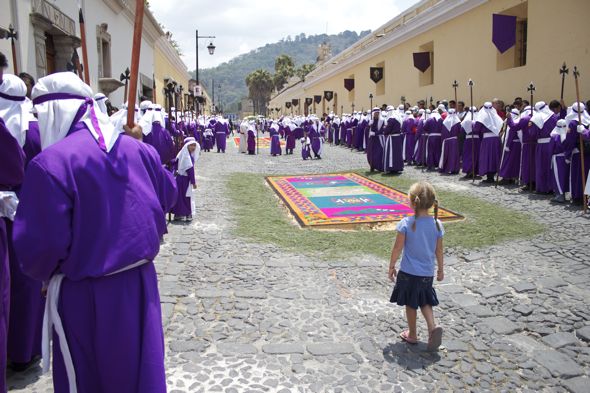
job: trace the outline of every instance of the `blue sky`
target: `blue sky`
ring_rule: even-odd
[[[216,50],[214,55],[210,56],[207,51],[208,40],[199,40],[199,68],[206,68],[215,66],[236,56],[269,43],[275,42],[289,35],[293,37],[301,33],[308,35],[327,33],[335,34],[345,30],[361,31],[375,29],[417,2],[417,0],[371,0],[367,1],[349,0],[249,0],[220,0],[216,2],[199,0],[150,0],[150,8],[158,20],[165,28],[173,33],[173,38],[180,44],[184,60],[190,71],[195,68],[195,29],[199,28],[199,35],[217,36],[213,40]]]

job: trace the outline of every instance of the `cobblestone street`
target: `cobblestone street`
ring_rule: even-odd
[[[426,353],[424,344],[412,347],[400,341],[399,333],[406,328],[404,308],[389,304],[392,285],[387,278],[387,261],[361,255],[335,260],[330,259],[330,243],[317,252],[328,256],[327,260],[291,253],[268,244],[252,244],[231,234],[235,224],[225,187],[227,174],[238,172],[273,174],[326,173],[367,167],[365,155],[327,146],[323,160],[303,162],[297,150],[293,156],[270,157],[267,150],[256,156],[239,155],[232,146],[225,155],[205,152],[197,163],[196,220],[186,224],[171,223],[157,262],[167,349],[168,392],[338,392],[459,391],[588,392],[590,364],[590,289],[590,249],[587,244],[590,221],[577,209],[549,204],[547,197],[519,193],[518,188],[488,187],[461,181],[457,178],[407,168],[403,176],[428,179],[437,188],[457,191],[532,214],[536,220],[547,225],[548,231],[532,240],[512,242],[478,250],[445,249],[445,281],[435,284],[442,304],[434,310],[437,321],[445,330],[442,349],[437,353]],[[10,392],[52,392],[50,376],[41,376],[38,366],[23,375],[8,374]],[[419,316],[419,331],[426,340],[424,320]]]

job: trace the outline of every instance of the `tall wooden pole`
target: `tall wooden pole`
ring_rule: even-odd
[[[561,93],[560,98],[563,102],[564,96],[564,90],[565,76],[569,73],[569,69],[567,67],[565,61],[559,71],[562,78],[561,85]]]
[[[582,187],[583,210],[585,214],[587,211],[588,200],[586,195],[584,194],[586,186],[585,156],[584,147],[584,142],[582,134],[579,134],[579,144],[581,169]],[[581,114],[580,98],[579,87],[579,72],[576,65],[574,67],[573,74],[575,79],[576,95],[577,100],[578,126],[582,125]]]
[[[89,68],[86,37],[85,24],[82,9],[80,6],[79,11],[79,19],[81,39],[83,62],[84,80],[86,84],[90,85]]]
[[[533,175],[534,173],[533,168],[535,164],[534,159],[534,154],[536,147],[534,146],[530,148],[529,173],[529,191],[533,192]],[[533,118],[535,105],[534,102],[534,92],[536,89],[532,81],[531,82],[527,89],[530,93],[531,120]]]
[[[138,83],[140,54],[141,46],[141,39],[143,27],[144,6],[145,4],[144,0],[136,0],[134,30],[132,52],[131,60],[130,89],[131,94],[129,96],[128,101],[127,124],[130,129],[134,126],[134,111],[136,100],[136,95]]]
[[[476,166],[475,159],[475,139],[473,133],[474,118],[473,107],[473,89],[474,83],[472,79],[469,79],[468,86],[469,84],[470,92],[470,101],[471,123],[471,128],[472,150],[472,181],[474,184],[475,180],[475,164]]]
[[[12,58],[13,62],[13,66],[14,74],[17,75],[19,74],[16,55],[16,46],[15,41],[18,37],[18,34],[14,29],[12,25],[9,25],[9,37],[11,41]]]

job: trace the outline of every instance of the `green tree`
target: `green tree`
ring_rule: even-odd
[[[259,114],[266,115],[266,108],[269,101],[274,87],[273,80],[271,73],[263,69],[259,69],[254,71],[247,76],[245,81],[249,91],[249,97],[252,101],[254,105],[254,110],[255,114]]]
[[[299,77],[301,81],[305,81],[305,77],[312,71],[315,69],[315,64],[304,64],[294,72]]]
[[[273,78],[274,87],[278,91],[282,90],[289,80],[289,79],[295,75],[295,62],[291,56],[283,54],[278,56],[275,60],[275,74]]]

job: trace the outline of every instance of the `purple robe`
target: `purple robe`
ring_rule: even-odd
[[[401,126],[398,120],[393,118],[389,118],[384,129],[385,140],[384,151],[384,159],[383,168],[384,172],[402,172],[404,168],[403,155],[403,136],[401,133]]]
[[[427,135],[424,130],[425,121],[422,119],[417,119],[417,125],[416,142],[414,150],[414,154],[413,159],[416,164],[423,167],[426,163],[426,151]]]
[[[226,147],[227,131],[227,127],[221,122],[217,121],[215,124],[213,131],[215,136],[215,142],[217,146],[217,152],[219,153],[220,152],[225,153]]]
[[[311,158],[311,144],[308,137],[306,136],[302,142],[302,148],[301,152],[303,160],[307,160],[307,159]]]
[[[371,125],[369,127],[370,133],[367,150],[367,159],[371,170],[383,171],[383,166],[384,162],[383,158],[385,139],[383,132],[385,126],[385,122],[381,119],[377,121],[373,120]]]
[[[572,199],[578,199],[582,198],[584,193],[581,167],[582,163],[580,151],[580,135],[577,131],[578,124],[578,120],[573,120],[568,125],[569,131],[567,134],[564,144],[566,157],[570,162],[570,190]],[[587,177],[590,166],[590,150],[587,142],[589,138],[587,131],[582,138],[586,141],[584,151],[584,176]]]
[[[249,129],[247,133],[247,149],[249,154],[251,155],[255,154],[256,150],[256,135],[254,130],[250,129]]]
[[[10,321],[8,335],[8,356],[12,362],[21,363],[28,363],[35,357],[41,355],[41,332],[45,302],[42,292],[42,283],[27,276],[22,271],[15,253],[12,241],[9,241],[10,263]],[[25,168],[34,157],[41,152],[41,146],[38,122],[29,122],[29,129],[27,130],[25,143],[23,149],[26,155]],[[6,230],[12,240],[12,221],[6,221]]]
[[[174,142],[171,135],[167,130],[163,128],[159,121],[152,123],[152,130],[150,134],[143,136],[143,142],[153,146],[159,155],[161,164],[165,165],[169,163],[173,158],[175,149]]]
[[[499,175],[504,179],[518,179],[520,170],[520,165],[522,145],[517,132],[514,128],[508,127],[506,132],[503,149],[501,165]]]
[[[404,155],[404,161],[408,162],[412,162],[413,158],[416,141],[417,124],[417,120],[413,117],[409,117],[402,123],[402,132],[404,135],[404,149],[403,147]]]
[[[441,129],[441,138],[443,139],[439,164],[439,170],[441,173],[452,174],[457,174],[460,170],[460,163],[459,144],[458,137],[461,131],[461,123],[457,123],[449,130],[443,125]]]
[[[271,156],[282,155],[282,151],[280,143],[280,136],[277,130],[271,127],[270,132],[270,139],[271,137],[270,146],[270,152]]]
[[[441,135],[441,131],[443,119],[431,117],[426,122],[424,126],[424,131],[427,135],[426,146],[426,165],[428,169],[433,169],[438,167],[440,160],[442,145]]]
[[[478,165],[478,174],[482,176],[490,174],[494,174],[498,172],[500,166],[501,146],[501,142],[499,136],[495,134],[481,123],[476,121],[473,127],[473,133],[479,135],[481,141]]]
[[[27,169],[14,226],[14,245],[24,273],[37,280],[48,281],[57,271],[64,275],[58,302],[58,308],[75,368],[78,391],[83,392],[165,392],[164,347],[160,303],[155,269],[152,262],[159,250],[160,240],[166,229],[164,214],[176,199],[176,190],[173,178],[162,166],[155,150],[150,146],[122,134],[108,154],[101,150],[84,123],[77,123],[65,139],[47,148],[32,161]],[[68,381],[58,340],[54,333],[53,382],[55,392],[68,391]],[[143,260],[151,261],[138,267],[115,273]]]
[[[565,156],[565,145],[561,140],[560,135],[554,135],[549,138],[551,139],[550,144],[552,150],[551,173],[552,186],[555,193],[561,195],[562,195],[569,191],[569,184],[570,166]]]
[[[509,117],[507,121],[508,127],[513,128],[516,132],[520,132],[522,136],[522,145],[520,167],[520,174],[519,176],[521,183],[526,184],[533,182],[535,178],[535,161],[536,141],[529,131],[530,115],[523,115],[516,123]]]
[[[172,208],[170,212],[176,216],[183,217],[192,216],[191,198],[186,196],[189,189],[196,183],[195,178],[194,164],[194,160],[191,156],[191,161],[193,162],[193,166],[186,171],[186,175],[177,174],[175,179],[176,181],[176,188],[178,192],[176,202]]]
[[[287,152],[292,151],[295,147],[296,143],[296,139],[293,131],[290,127],[286,127],[285,131],[286,141],[286,148]]]
[[[7,229],[6,226],[7,218],[0,218],[0,368],[1,372],[0,377],[0,392],[4,392],[7,390],[4,370],[6,370],[7,348],[7,341],[9,325],[10,291],[9,245]],[[24,153],[18,142],[11,134],[6,127],[2,118],[0,118],[0,191],[10,191],[15,189],[22,184],[24,178],[25,162],[26,158]]]
[[[465,137],[463,146],[462,161],[462,169],[463,173],[468,174],[477,173],[478,170],[479,156],[481,141],[480,135],[479,135],[472,131],[470,134],[467,134],[464,129]]]
[[[311,141],[311,148],[316,158],[321,158],[323,143],[320,133],[316,127],[321,127],[313,124],[308,126],[308,135]]]
[[[550,144],[550,135],[556,125],[559,118],[557,115],[552,115],[544,124],[540,130],[537,125],[531,122],[529,129],[530,136],[536,139],[535,158],[535,190],[540,193],[547,193],[553,191],[553,185],[551,169],[551,163],[553,154],[551,145]]]

